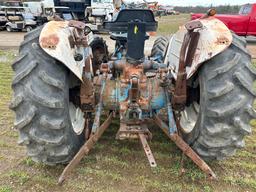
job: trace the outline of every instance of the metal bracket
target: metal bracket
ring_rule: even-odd
[[[187,76],[186,67],[191,65],[192,63],[199,40],[200,34],[199,32],[194,32],[195,29],[202,28],[203,26],[199,19],[188,23],[185,26],[188,31],[186,34],[185,34],[180,53],[179,67],[177,77],[176,85],[173,96],[172,103],[174,109],[178,111],[180,111],[184,110],[186,101],[187,99]]]
[[[152,139],[152,135],[145,124],[132,125],[128,125],[124,123],[120,123],[120,128],[117,134],[116,138],[121,140],[128,139],[138,139],[140,140],[145,153],[149,162],[151,167],[156,167],[157,165],[154,157],[149,145],[147,141],[147,139]]]
[[[152,135],[145,124],[131,125],[129,125],[125,123],[121,122],[120,124],[120,128],[117,133],[116,138],[117,139],[121,140],[128,139],[139,139],[139,134],[141,134],[145,135],[147,139],[152,139]]]
[[[97,142],[104,132],[109,126],[112,121],[113,117],[113,113],[111,113],[105,122],[98,128],[96,133],[92,135],[80,149],[79,151],[67,166],[66,166],[61,175],[59,178],[58,183],[60,185],[66,180],[67,176],[80,162],[84,156],[86,156],[93,147],[95,144]]]
[[[143,147],[145,153],[147,157],[151,167],[156,167],[157,165],[155,159],[151,150],[148,144],[147,140],[145,136],[145,134],[140,133],[138,134]]]
[[[176,133],[172,134],[169,134],[168,127],[157,115],[154,115],[154,121],[162,130],[178,147],[182,150],[184,154],[190,158],[196,165],[212,179],[216,179],[216,175],[215,174],[205,161],[199,157],[195,151]]]

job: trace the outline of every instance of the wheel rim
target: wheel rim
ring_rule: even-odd
[[[26,30],[28,32],[29,32],[33,29],[31,27],[27,27]]]
[[[69,112],[70,118],[72,125],[73,130],[77,135],[81,135],[83,132],[85,124],[84,114],[81,110],[80,108],[76,108],[75,106],[71,101],[69,104]]]
[[[193,102],[190,106],[186,107],[184,111],[181,112],[181,116],[180,121],[181,130],[182,132],[187,134],[192,132],[194,129],[196,125],[197,121],[199,117],[199,114],[200,106],[197,102]]]
[[[7,26],[6,29],[8,32],[11,32],[11,30],[10,26]]]

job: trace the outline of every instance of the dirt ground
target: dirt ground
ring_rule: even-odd
[[[18,50],[20,44],[23,40],[25,33],[26,32],[14,32],[0,31],[0,50]],[[104,38],[105,42],[106,41],[110,51],[112,51],[114,50],[115,42],[109,38],[109,35],[103,34],[96,34]],[[145,48],[146,55],[147,54],[149,54],[153,45],[154,42],[157,37],[151,37],[150,40],[146,41]]]
[[[246,147],[237,151],[236,155],[226,160],[215,162],[209,162],[209,164],[218,176],[218,180],[214,181],[208,179],[190,160],[186,158],[184,164],[185,172],[182,176],[180,173],[181,167],[180,163],[181,157],[181,153],[175,145],[168,140],[156,127],[152,126],[153,139],[150,144],[155,157],[158,164],[157,168],[151,169],[140,145],[137,141],[119,141],[115,140],[115,135],[119,127],[118,121],[114,121],[111,126],[96,145],[88,157],[84,158],[79,165],[70,176],[68,181],[61,187],[56,184],[59,175],[64,168],[63,164],[55,167],[51,167],[35,163],[27,157],[25,147],[17,145],[18,137],[18,132],[13,129],[13,123],[14,115],[8,108],[12,95],[11,84],[13,73],[11,65],[17,55],[17,50],[23,38],[24,33],[15,33],[0,32],[0,192],[91,192],[188,192],[217,192],[221,191],[226,192],[256,192],[256,121],[252,121],[253,135],[246,137]],[[162,23],[176,24],[177,26],[189,18],[182,16],[163,18]],[[111,51],[114,47],[114,42],[110,40],[108,36],[103,35]],[[149,54],[155,37],[146,43],[146,52]],[[250,45],[251,52],[256,55],[256,46]],[[164,35],[167,30],[168,26],[161,25]]]

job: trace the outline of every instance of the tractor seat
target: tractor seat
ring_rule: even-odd
[[[110,33],[110,38],[115,41],[127,41],[127,33]],[[148,40],[149,39],[149,35],[147,34],[146,33],[145,40]]]

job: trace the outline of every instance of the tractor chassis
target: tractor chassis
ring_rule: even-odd
[[[180,58],[179,70],[178,72],[176,86],[173,92],[172,104],[170,101],[168,87],[167,69],[161,65],[157,66],[159,82],[162,87],[160,92],[158,94],[164,96],[166,102],[165,104],[167,111],[169,125],[160,119],[156,112],[151,113],[154,122],[168,137],[173,142],[179,147],[183,154],[190,158],[196,165],[212,179],[216,178],[215,174],[203,159],[200,158],[196,153],[182,138],[178,133],[179,123],[179,113],[185,105],[187,95],[186,94],[186,79],[187,75],[185,69],[191,62],[199,37],[199,33],[193,30],[202,27],[200,21],[187,23],[186,27],[188,31],[184,38]],[[157,165],[154,157],[147,141],[151,139],[152,135],[146,125],[146,120],[140,117],[133,118],[127,117],[127,113],[132,114],[136,113],[140,114],[141,109],[136,106],[143,105],[147,106],[150,102],[144,100],[141,96],[143,93],[143,89],[148,86],[144,80],[147,78],[144,73],[146,66],[153,66],[152,63],[143,63],[135,66],[128,63],[117,62],[116,64],[123,72],[123,86],[129,84],[130,86],[128,93],[129,102],[128,103],[121,101],[119,102],[120,108],[120,128],[116,136],[117,139],[139,139],[150,164],[151,167],[156,167]],[[59,178],[58,183],[61,184],[65,181],[69,173],[77,166],[84,156],[88,155],[88,154],[95,144],[100,138],[104,132],[109,126],[118,109],[109,110],[110,112],[108,117],[102,125],[100,125],[100,120],[104,106],[104,93],[105,93],[108,76],[110,69],[108,64],[103,63],[100,70],[102,73],[99,100],[95,110],[95,118],[89,134],[88,133],[88,126],[85,130],[85,136],[87,140],[64,170]],[[81,104],[86,106],[93,103],[93,97],[92,92],[81,88]],[[85,117],[91,118],[91,111],[85,108],[84,107]],[[85,72],[88,72],[88,70],[85,66]]]

